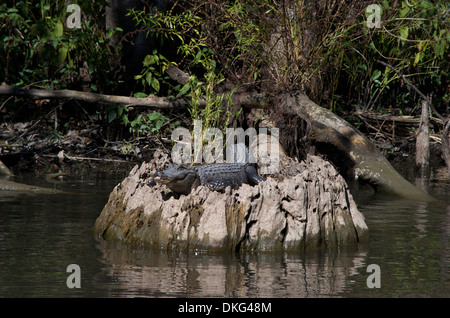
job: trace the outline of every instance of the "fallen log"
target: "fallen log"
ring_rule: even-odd
[[[188,101],[183,98],[178,98],[160,97],[152,95],[144,98],[140,98],[114,95],[108,95],[72,90],[55,90],[33,89],[27,89],[5,85],[0,85],[0,95],[4,95],[26,97],[36,99],[73,99],[86,102],[113,105],[118,105],[126,107],[137,106],[160,108],[186,108],[188,105]]]
[[[310,100],[307,96],[300,92],[293,92],[280,95],[275,102],[282,112],[300,117],[309,123],[311,128],[308,137],[317,143],[324,143],[332,146],[349,156],[341,160],[350,160],[353,166],[352,168],[355,179],[366,181],[383,191],[395,194],[406,198],[418,200],[436,200],[419,189],[401,176],[375,146],[361,133],[347,122],[328,110],[319,106]],[[337,162],[337,166],[342,166],[342,163]]]
[[[9,168],[0,160],[0,177],[3,176],[13,176],[13,174]]]
[[[420,125],[420,119],[413,116],[398,116],[383,114],[376,114],[365,112],[355,112],[354,114],[362,120],[366,122],[376,123],[380,124],[381,123],[390,123],[394,124],[398,126],[417,127]],[[443,121],[439,118],[434,117],[430,117],[429,120],[434,123],[439,125],[443,125]]]
[[[26,89],[3,84],[0,87],[0,95],[27,97],[34,99],[72,99],[92,103],[96,103],[108,105],[117,105],[125,107],[146,107],[162,109],[184,109],[189,107],[191,99],[182,97],[177,98],[167,97],[159,97],[154,95],[150,95],[144,98],[100,94],[73,90],[56,90],[34,89]],[[265,102],[265,94],[243,94],[238,97],[240,105],[247,107],[263,107],[267,106]],[[204,98],[200,98],[199,103],[202,108],[206,103]]]
[[[45,188],[33,185],[29,185],[21,183],[16,182],[2,178],[0,178],[0,192],[6,192],[6,191],[15,193],[38,194],[50,194],[67,193],[56,189],[46,188]]]

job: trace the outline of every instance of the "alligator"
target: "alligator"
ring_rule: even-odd
[[[201,185],[205,186],[214,191],[224,191],[226,187],[231,186],[234,190],[243,184],[257,184],[266,180],[259,176],[254,166],[249,163],[217,163],[215,164],[208,164],[195,167],[177,164],[172,164],[165,170],[157,172],[153,175],[154,180],[159,183],[164,184],[170,188],[175,193],[187,195],[194,189]]]

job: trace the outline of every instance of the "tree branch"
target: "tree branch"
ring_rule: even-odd
[[[0,95],[20,96],[41,99],[73,99],[95,103],[120,105],[126,107],[135,106],[139,106],[159,108],[186,108],[189,104],[185,98],[178,98],[158,97],[153,95],[145,98],[125,97],[127,96],[109,95],[99,94],[88,92],[84,92],[72,90],[51,90],[29,89],[14,87],[7,85],[0,85]]]
[[[4,84],[0,86],[0,95],[18,96],[39,99],[73,99],[87,102],[121,106],[128,107],[134,106],[158,108],[163,109],[183,109],[189,107],[189,99],[182,97],[178,98],[160,97],[152,95],[145,98],[140,98],[112,95],[108,95],[77,91],[73,90],[53,90],[27,89],[15,87]],[[243,107],[250,108],[264,108],[267,106],[265,94],[235,94],[236,100],[238,100]],[[205,106],[205,98],[199,98],[200,106]]]
[[[399,71],[392,66],[382,61],[378,60],[377,62],[389,68],[398,74],[404,81],[410,87],[419,94],[420,97],[425,100],[437,117],[444,121],[445,119],[444,117],[439,114],[433,106],[428,97],[424,94],[413,84],[405,77],[403,73]]]
[[[442,138],[442,156],[444,159],[448,169],[449,175],[450,173],[450,134],[449,136],[450,128],[450,116],[449,116],[444,124],[444,126]]]
[[[389,64],[386,63],[382,61],[378,60],[377,62],[389,68],[399,75],[404,81],[404,82],[420,95],[424,100],[428,102],[428,98],[414,85],[404,76],[404,74],[399,71]]]

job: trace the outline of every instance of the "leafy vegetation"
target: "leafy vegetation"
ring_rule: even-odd
[[[179,120],[171,124],[169,118],[165,116],[158,112],[152,112],[145,115],[139,114],[133,121],[129,122],[127,116],[123,116],[125,125],[130,124],[130,132],[132,132],[134,137],[139,137],[139,136],[158,133],[161,134],[163,130],[162,129],[165,125],[171,131],[179,125]]]
[[[203,129],[214,127],[225,130],[230,122],[234,117],[239,115],[240,111],[234,116],[231,111],[232,103],[231,96],[234,92],[217,94],[216,87],[226,79],[217,67],[217,62],[214,57],[214,53],[207,41],[207,37],[202,28],[203,21],[201,11],[192,10],[184,10],[180,14],[175,6],[165,14],[159,12],[147,14],[143,11],[130,10],[130,14],[136,22],[138,27],[143,28],[158,35],[165,41],[177,41],[178,45],[177,52],[179,56],[177,62],[170,62],[155,50],[152,55],[147,55],[144,61],[144,72],[135,78],[152,86],[155,93],[159,93],[160,87],[159,83],[163,82],[168,86],[166,90],[177,97],[186,96],[191,98],[191,106],[189,110],[193,124],[195,120],[202,120]],[[185,85],[171,85],[167,80],[167,76],[163,72],[171,65],[178,65],[182,64],[184,69],[195,70]],[[161,68],[161,73],[155,69],[154,64],[159,64]],[[204,97],[204,107],[200,106],[200,101]],[[227,105],[224,111],[223,104]]]
[[[169,78],[168,76],[164,74],[168,67],[172,65],[163,55],[157,52],[157,50],[153,50],[153,53],[146,56],[143,62],[143,69],[141,74],[134,77],[137,80],[141,80],[142,86],[145,87],[151,87],[153,93],[157,95],[160,91],[160,83],[162,80],[165,84]],[[135,97],[145,97],[149,95],[141,92],[135,94]]]
[[[350,106],[357,105],[364,109],[384,110],[390,108],[397,108],[398,113],[403,113],[408,107],[411,113],[417,106],[420,98],[407,86],[400,80],[398,74],[377,62],[384,61],[399,71],[426,95],[434,95],[438,98],[434,99],[435,108],[445,112],[445,106],[448,102],[448,97],[446,93],[448,66],[448,44],[450,37],[449,30],[448,6],[443,2],[418,1],[413,5],[406,1],[402,1],[397,7],[393,7],[389,1],[382,1],[382,20],[381,27],[371,29],[364,27],[364,20],[361,21],[362,27],[360,37],[347,37],[348,48],[341,47],[343,56],[337,55],[334,59],[341,62],[340,67],[345,73],[335,79],[340,82],[341,87],[348,86],[348,94],[344,93],[342,88],[334,93],[347,101]]]
[[[380,1],[381,23],[379,28],[369,28],[366,23],[371,13],[365,11],[372,1],[366,0],[353,1],[249,0],[220,1],[200,0],[170,1],[166,12],[132,9],[129,13],[138,28],[156,36],[162,43],[176,46],[176,54],[154,50],[142,60],[142,72],[134,78],[143,88],[133,96],[145,97],[151,94],[176,97],[184,96],[192,100],[189,112],[192,121],[202,118],[203,128],[214,127],[224,129],[236,119],[240,111],[232,101],[233,88],[240,91],[264,91],[274,94],[278,92],[299,89],[304,91],[316,102],[340,114],[347,114],[356,109],[395,112],[402,114],[416,114],[420,97],[400,79],[397,73],[378,62],[383,61],[404,74],[421,92],[432,97],[433,109],[443,114],[448,113],[449,15],[448,5],[443,1]],[[103,93],[114,93],[121,84],[114,76],[119,67],[120,41],[114,42],[114,36],[123,36],[121,28],[106,30],[101,14],[90,14],[104,12],[106,0],[79,3],[83,13],[81,27],[73,29],[66,27],[67,3],[55,0],[36,1],[20,0],[0,4],[0,79],[13,86],[56,88],[78,88],[88,86],[91,91]],[[115,105],[105,110],[104,117],[109,124],[120,123],[135,137],[166,132],[177,123],[161,113],[142,114]],[[190,80],[184,84],[174,83],[164,72],[172,64],[191,74]],[[199,97],[204,97],[204,103],[199,103]]]
[[[0,28],[1,41],[0,50],[0,77],[3,82],[15,86],[31,86],[47,88],[64,88],[81,86],[86,78],[89,78],[90,89],[97,92],[113,91],[117,84],[112,81],[114,70],[111,66],[118,53],[111,44],[112,35],[120,31],[120,29],[106,31],[103,20],[101,15],[88,17],[83,13],[96,12],[101,12],[106,5],[106,0],[90,2],[81,2],[81,7],[83,20],[79,28],[70,28],[66,26],[68,16],[67,5],[64,1],[48,0],[40,1],[18,1],[2,3],[0,7],[0,18],[2,22]]]
[[[447,89],[449,26],[448,5],[441,1],[417,1],[412,4],[406,0],[394,2],[384,1],[380,2],[381,16],[381,28],[368,28],[367,23],[370,12],[365,12],[371,1],[336,2],[322,1],[308,2],[296,0],[277,2],[269,0],[205,1],[192,0],[188,1],[176,1],[174,6],[164,14],[156,13],[147,15],[134,13],[136,20],[150,32],[156,32],[165,40],[178,41],[179,64],[201,77],[212,70],[217,78],[225,78],[232,81],[234,85],[276,91],[299,89],[306,91],[313,100],[339,113],[351,111],[356,107],[365,110],[381,110],[396,108],[399,113],[413,113],[420,98],[399,79],[398,74],[377,62],[384,61],[404,74],[415,85],[426,94],[434,95],[435,108],[445,113],[449,98]],[[185,94],[190,83],[180,91]]]

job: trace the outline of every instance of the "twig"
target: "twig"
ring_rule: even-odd
[[[36,126],[41,120],[40,118],[39,121],[38,119],[35,123],[19,136],[19,138],[21,138],[27,134],[28,134],[28,132]],[[15,137],[13,137],[8,140],[11,140]]]
[[[378,137],[383,137],[387,139],[391,140],[391,137],[388,136],[381,132],[381,129],[385,122],[385,119],[379,128],[377,128],[370,124],[363,118],[360,117],[360,118],[364,123],[367,126],[377,132],[373,133],[370,133],[374,135],[374,139]]]
[[[405,83],[413,89],[421,98],[425,100],[432,110],[440,119],[445,120],[445,118],[439,114],[431,103],[430,99],[424,94],[413,84],[405,77],[403,73],[399,71],[392,66],[382,61],[378,60],[377,62],[389,68],[395,72],[403,79]]]
[[[400,39],[403,41],[408,42],[413,42],[417,43],[424,42],[424,40],[412,40],[400,37],[401,36],[397,36],[393,34],[384,26],[383,27],[383,28],[387,33],[393,37]]]
[[[415,4],[409,4],[408,0],[406,0],[406,4],[409,5],[407,6],[411,8],[415,6]]]
[[[123,160],[117,159],[98,158],[82,157],[69,156],[65,154],[63,155],[70,160],[82,160],[99,161],[113,162],[122,163],[130,163],[130,161]]]
[[[415,90],[422,98],[428,102],[428,98],[413,84],[405,77],[403,73],[399,71],[395,68],[389,64],[386,63],[382,61],[378,60],[377,62],[389,68],[395,72],[403,79],[405,83]]]
[[[99,158],[81,157],[69,156],[66,154],[64,154],[64,158],[65,157],[68,159],[73,161],[77,160],[100,161],[108,162],[125,163],[133,163],[130,161],[123,160],[117,159]],[[49,158],[54,158],[58,156],[56,155],[52,155],[42,154],[39,156]]]
[[[0,111],[8,101],[14,97],[12,96],[11,96],[5,100],[4,103],[3,102],[1,106],[0,107]]]

